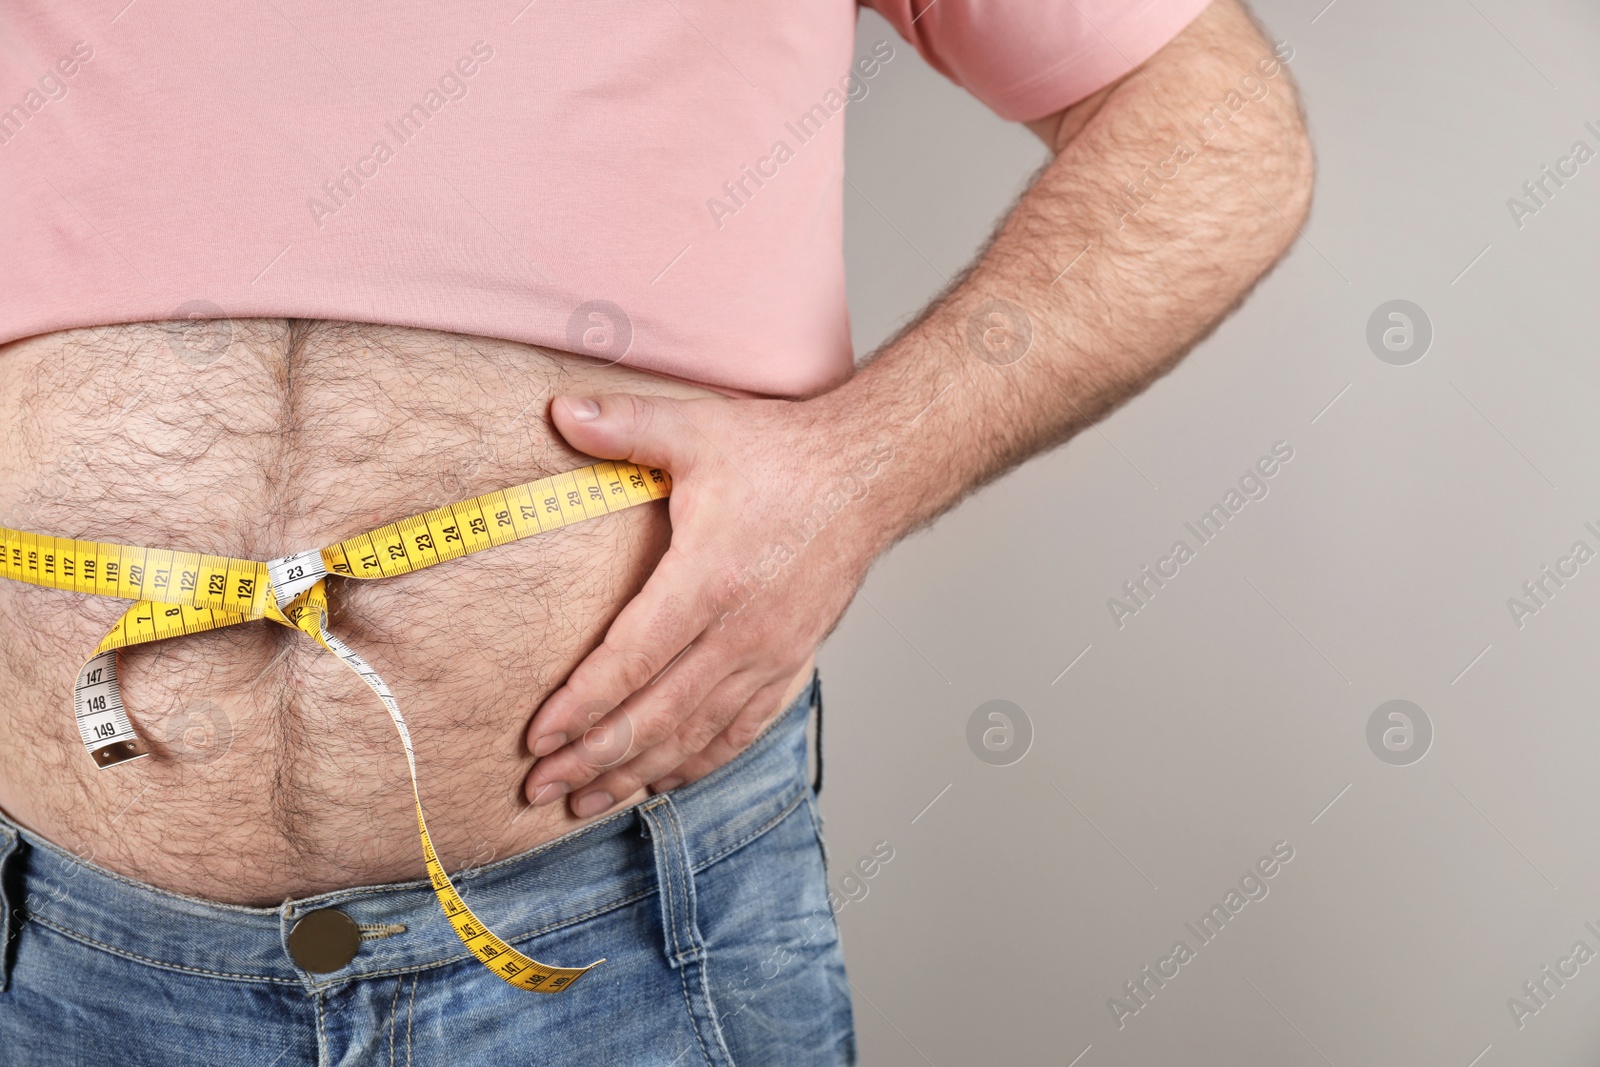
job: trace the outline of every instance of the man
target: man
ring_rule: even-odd
[[[201,8],[14,5],[0,15],[11,67],[0,124],[6,263],[0,270],[0,525],[31,534],[267,560],[351,538],[416,513],[608,459],[669,471],[672,496],[381,581],[327,580],[327,629],[384,677],[406,715],[433,846],[470,912],[531,961],[594,969],[563,992],[539,996],[509,985],[502,954],[468,952],[421,876],[407,753],[363,680],[292,628],[253,621],[121,651],[120,690],[145,758],[97,770],[69,720],[78,668],[127,605],[35,580],[0,582],[0,919],[0,1047],[12,1063],[854,1063],[849,999],[824,879],[803,741],[814,654],[877,554],[987,480],[1098,420],[1166,370],[1227,313],[1291,242],[1310,201],[1310,151],[1283,60],[1234,0],[1063,4],[879,1],[876,7],[936,65],[1055,152],[969,273],[852,376],[839,250],[843,111],[895,57],[887,41],[851,65],[852,4],[813,4],[508,5]]]

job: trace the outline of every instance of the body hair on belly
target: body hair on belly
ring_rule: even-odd
[[[51,535],[264,559],[328,544],[448,502],[533,480],[592,461],[567,447],[548,421],[548,402],[561,391],[630,391],[704,396],[697,387],[517,343],[384,326],[295,320],[238,320],[226,323],[138,323],[70,331],[0,346],[0,524]],[[96,771],[78,740],[69,697],[76,672],[127,602],[0,582],[0,808],[37,831],[130,876],[216,899],[251,902],[344,885],[417,877],[422,869],[402,749],[386,713],[367,687],[318,644],[267,621],[126,650],[120,661],[128,712],[154,754],[118,769]],[[390,580],[330,579],[330,626],[385,675],[412,726],[430,819],[442,857],[505,853],[560,833],[565,813],[521,807],[520,782],[531,762],[521,735],[537,704],[596,643],[666,549],[669,535],[665,504],[643,506]],[[226,750],[195,745],[219,721],[226,723]]]

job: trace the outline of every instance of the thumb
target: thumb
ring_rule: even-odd
[[[644,466],[662,468],[677,475],[692,467],[702,438],[674,402],[664,398],[622,394],[611,394],[592,397],[558,396],[552,403],[551,414],[557,429],[571,446],[581,452],[601,458],[626,460]]]

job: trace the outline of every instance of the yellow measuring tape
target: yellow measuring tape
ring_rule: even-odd
[[[352,649],[327,630],[326,575],[363,579],[392,577],[664,497],[671,492],[667,473],[622,462],[604,462],[418,514],[322,549],[310,550],[268,562],[59,538],[0,527],[0,576],[50,588],[135,600],[80,671],[74,689],[75,712],[82,740],[98,767],[110,767],[148,754],[124,710],[117,675],[117,649],[266,618],[305,632],[357,673],[383,702],[403,743],[411,778],[424,856],[434,892],[458,936],[488,969],[516,988],[547,993],[561,992],[604,959],[580,968],[549,967],[519,952],[487,929],[460,897],[434,850],[423,815],[412,741],[400,708],[383,678]]]

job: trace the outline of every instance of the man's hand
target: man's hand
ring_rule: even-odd
[[[556,427],[575,449],[597,457],[626,460],[671,472],[671,546],[644,587],[615,620],[602,643],[543,704],[529,728],[528,747],[539,759],[525,783],[533,803],[553,802],[573,790],[572,809],[580,817],[597,814],[648,783],[666,789],[708,773],[746,747],[776,710],[788,686],[845,609],[867,567],[892,535],[866,497],[892,453],[845,429],[822,403],[606,395],[592,398],[559,397],[551,406]]]
[[[936,517],[971,490],[1102,418],[1165,372],[1228,313],[1293,240],[1309,208],[1313,169],[1309,144],[1285,64],[1293,50],[1268,44],[1236,0],[1217,0],[1176,38],[1123,80],[1055,116],[1030,124],[1057,152],[968,274],[842,387],[802,402],[603,397],[587,419],[581,401],[562,397],[552,406],[557,427],[582,452],[666,468],[673,475],[671,547],[641,593],[617,618],[603,642],[534,716],[528,739],[537,761],[526,784],[530,800],[552,802],[572,791],[574,814],[593,815],[647,783],[662,789],[723,764],[749,742],[781,698],[781,690],[836,621],[874,557],[905,532]],[[875,463],[893,462],[895,474],[864,487]]]

